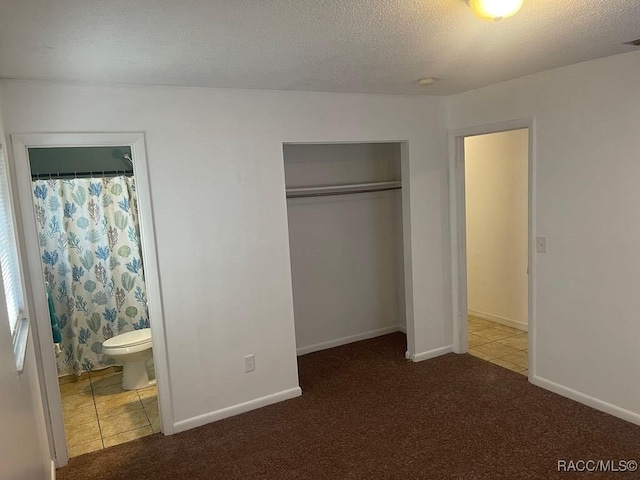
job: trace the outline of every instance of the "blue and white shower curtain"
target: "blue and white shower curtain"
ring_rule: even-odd
[[[50,288],[63,337],[63,350],[57,361],[59,375],[75,374],[107,367],[115,362],[101,353],[103,342],[117,334],[149,326],[145,283],[142,262],[135,183],[132,177],[119,176],[110,178],[61,180],[57,179],[33,181],[36,217],[44,276]]]

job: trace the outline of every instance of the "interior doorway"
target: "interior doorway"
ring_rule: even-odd
[[[465,193],[468,329],[469,354],[519,373],[526,374],[528,369],[527,309],[527,270],[528,134],[527,128],[467,137],[464,140]]]
[[[50,445],[58,468],[66,464],[69,457],[157,432],[172,433],[173,422],[171,414],[165,340],[144,138],[142,134],[29,134],[12,136],[22,220],[22,237],[28,262],[30,311],[34,327],[34,337]]]
[[[532,249],[535,245],[534,236],[534,123],[532,118],[457,131],[450,134],[452,262],[454,328],[454,350],[458,353],[466,353],[532,378],[535,367],[534,343],[535,337],[533,285],[535,280],[535,267]]]
[[[38,240],[52,330],[69,458],[159,432],[160,426],[147,299],[145,261],[141,248],[137,189],[130,146],[112,147],[76,147],[30,148],[29,153]],[[133,381],[126,382],[131,377],[132,357],[140,363],[139,371]],[[127,348],[136,352],[124,353]]]

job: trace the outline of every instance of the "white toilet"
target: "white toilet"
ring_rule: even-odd
[[[122,388],[125,390],[133,390],[143,388],[150,385],[149,378],[146,366],[146,362],[152,358],[152,341],[150,328],[144,328],[115,336],[103,342],[102,353],[107,356],[112,358],[123,364],[123,373]]]

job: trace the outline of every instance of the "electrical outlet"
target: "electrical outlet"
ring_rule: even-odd
[[[255,371],[255,356],[256,355],[252,354],[244,357],[245,369],[245,373],[247,373]]]

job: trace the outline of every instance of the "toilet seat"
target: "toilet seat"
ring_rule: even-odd
[[[115,348],[132,347],[151,342],[151,332],[150,328],[146,328],[137,330],[117,335],[103,342],[103,348]]]
[[[151,328],[145,328],[143,329],[137,330],[117,335],[103,342],[102,349],[102,353],[106,355],[121,355],[141,352],[152,347]]]

